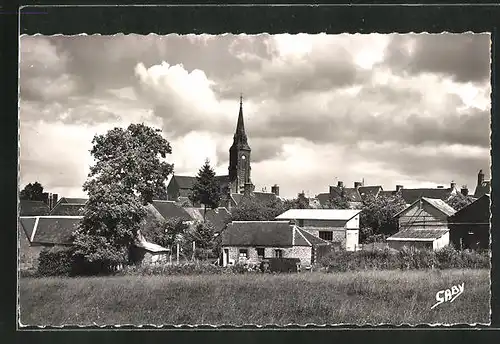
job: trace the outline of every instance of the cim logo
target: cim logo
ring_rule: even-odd
[[[453,302],[457,297],[463,293],[464,289],[464,283],[455,286],[453,286],[449,289],[441,290],[436,293],[436,299],[437,303],[432,306],[431,309],[432,309],[441,304],[445,302]]]

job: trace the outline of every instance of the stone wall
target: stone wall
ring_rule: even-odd
[[[18,248],[19,252],[19,270],[28,270],[37,269],[38,265],[38,259],[41,252],[44,246],[31,246],[23,228],[18,224],[18,240],[19,244]]]
[[[310,265],[311,263],[312,248],[307,246],[295,246],[291,247],[264,247],[264,258],[275,258],[275,249],[282,249],[282,258],[300,258],[302,266]],[[256,264],[260,263],[261,259],[257,256],[257,247],[223,247],[229,250],[229,260],[233,260],[235,264],[242,263],[246,261],[239,261],[239,249],[246,249],[248,254],[246,262],[248,263]]]

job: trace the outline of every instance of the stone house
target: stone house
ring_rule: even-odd
[[[169,262],[171,258],[170,254],[170,250],[154,243],[147,241],[139,230],[137,239],[134,245],[130,251],[130,261],[137,264],[144,265],[154,265],[165,264]]]
[[[399,249],[405,246],[418,248],[439,249],[449,244],[449,240],[448,217],[454,214],[455,210],[447,204],[442,199],[434,199],[425,197],[421,197],[412,204],[400,212],[394,215],[398,222],[398,232],[387,239],[390,248]]]
[[[325,252],[319,247],[330,246],[330,243],[314,236],[287,221],[232,221],[222,234],[222,265],[224,266],[249,263],[258,264],[263,260],[267,258],[299,258],[302,266],[309,266],[319,259],[318,253]]]
[[[488,249],[490,246],[490,218],[491,214],[490,205],[490,194],[485,194],[477,200],[448,217],[448,224],[450,232],[450,242],[458,249]]]
[[[318,238],[336,244],[333,246],[338,246],[348,251],[354,251],[358,249],[359,243],[359,222],[361,210],[343,209],[291,209],[275,218],[278,220],[284,220],[293,221],[297,226]]]

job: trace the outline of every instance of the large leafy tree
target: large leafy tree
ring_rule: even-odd
[[[326,203],[323,208],[330,209],[350,209],[350,205],[344,189],[343,188],[339,196],[334,197],[330,197],[330,198]]]
[[[302,192],[298,194],[297,198],[285,201],[283,207],[284,205],[284,210],[293,209],[310,209],[311,207],[309,203],[309,199],[305,196],[304,192]]]
[[[19,196],[20,200],[25,200],[42,201],[43,199],[43,191],[44,189],[42,185],[38,182],[33,182],[35,183],[30,183],[26,185],[24,189],[22,190],[21,191]]]
[[[469,196],[465,196],[460,193],[457,193],[451,197],[447,200],[447,204],[457,211],[472,203],[474,199],[473,198]]]
[[[221,195],[219,182],[216,178],[215,173],[210,164],[208,158],[200,169],[196,177],[196,181],[192,188],[191,193],[189,197],[192,203],[199,203],[203,204],[204,208],[204,219],[206,215],[207,207],[215,209],[219,206],[221,199]]]
[[[88,262],[100,263],[106,266],[127,262],[130,247],[136,238],[141,222],[146,216],[145,205],[152,200],[153,196],[163,192],[165,188],[165,180],[173,170],[173,166],[165,161],[166,155],[171,153],[170,143],[162,137],[159,130],[148,127],[143,124],[132,124],[127,129],[117,128],[110,130],[105,134],[94,137],[91,153],[96,162],[90,169],[88,180],[84,183],[83,188],[89,195],[89,199],[85,207],[82,221],[75,235],[75,254]]]
[[[186,239],[185,236],[190,226],[181,219],[177,218],[170,218],[168,219],[160,219],[148,222],[141,230],[141,232],[146,238],[146,239],[159,245],[164,247],[171,248],[178,243],[182,245]]]
[[[371,195],[366,198],[363,202],[360,220],[360,227],[361,231],[360,236],[360,241],[363,242],[371,241],[370,236],[383,237],[394,233],[398,230],[397,221],[398,220],[393,217],[407,206],[400,194],[390,196],[384,195],[379,195],[377,198]]]
[[[283,213],[286,209],[284,204],[280,200],[276,199],[266,202],[262,202],[257,199],[253,196],[248,197],[244,197],[238,205],[231,210],[230,221],[270,221],[274,220],[277,216]]]

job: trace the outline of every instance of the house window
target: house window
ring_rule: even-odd
[[[265,249],[263,248],[256,248],[258,258],[263,259],[265,254]]]
[[[248,257],[248,250],[246,249],[240,249],[239,252],[239,259],[247,259]]]
[[[469,230],[468,235],[473,235],[474,234],[471,230],[470,232]]]
[[[299,219],[298,221],[298,225],[299,227],[303,227],[304,225],[304,220],[303,219]]]
[[[275,258],[282,258],[283,256],[283,250],[279,249],[276,249],[275,252]]]
[[[320,231],[319,233],[319,237],[324,240],[331,241],[333,240],[333,232],[329,231]]]

